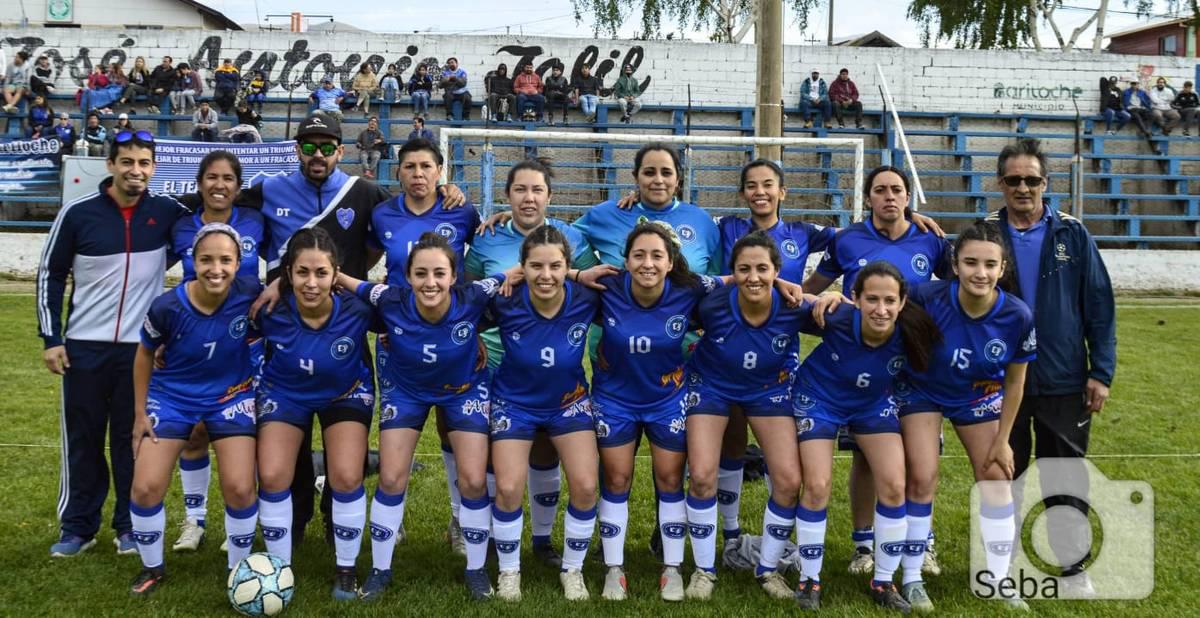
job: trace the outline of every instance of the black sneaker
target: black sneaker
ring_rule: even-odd
[[[359,598],[359,591],[357,581],[356,570],[352,567],[337,567],[335,574],[335,579],[332,591],[333,598],[337,601],[344,601],[355,600]]]
[[[135,578],[132,583],[130,589],[131,595],[139,597],[147,597],[156,590],[159,585],[165,578],[165,571],[162,566],[153,568],[143,568]]]
[[[802,610],[815,611],[820,609],[821,584],[811,579],[807,579],[800,583],[794,593],[794,597],[798,607]]]
[[[468,590],[473,600],[478,601],[485,601],[490,600],[494,592],[493,588],[486,570],[481,568],[474,570],[465,570],[465,582]]]
[[[364,601],[375,601],[384,593],[391,583],[392,575],[392,570],[388,570],[372,569],[371,573],[362,587],[360,593],[360,598]]]
[[[896,610],[904,614],[908,614],[911,610],[911,606],[901,595],[896,589],[895,585],[891,582],[877,583],[873,582],[871,586],[871,594],[877,605],[886,609],[891,609]]]
[[[557,570],[561,569],[562,563],[561,555],[557,551],[550,542],[545,544],[532,544],[532,552],[535,558],[545,565]]]

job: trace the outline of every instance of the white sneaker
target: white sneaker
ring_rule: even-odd
[[[864,575],[873,573],[874,567],[874,563],[873,554],[870,548],[863,547],[856,548],[854,556],[850,562],[848,568],[849,574]]]
[[[180,524],[180,535],[172,547],[173,551],[197,551],[205,536],[205,528],[199,525],[196,519],[187,516]]]
[[[621,566],[609,566],[605,578],[605,582],[602,594],[603,599],[611,601],[624,601],[627,597],[627,584],[625,574]],[[565,579],[563,587],[567,586]],[[586,598],[586,589],[584,592],[584,598]],[[568,598],[570,598],[570,592],[568,592]]]
[[[921,570],[922,574],[936,576],[941,574],[942,569],[938,560],[936,550],[932,544],[928,544],[926,549]]]
[[[560,572],[560,581],[563,587],[565,598],[569,601],[585,601],[589,599],[589,594],[582,573],[581,569],[568,569]]]
[[[697,568],[693,573],[686,591],[686,598],[691,600],[706,601],[710,599],[717,580],[716,574],[706,570]]]
[[[662,600],[674,602],[683,601],[685,597],[685,593],[682,575],[679,571],[678,567],[670,566],[666,566],[663,570],[660,579],[660,596]]]
[[[465,542],[463,538],[461,528],[457,519],[451,518],[447,531],[446,537],[453,551],[460,556],[466,556],[466,551]]]
[[[777,571],[770,571],[756,578],[762,588],[771,598],[778,599],[790,599],[793,595],[792,590],[786,579]]]
[[[509,602],[517,602],[521,600],[521,576],[519,571],[501,570],[499,573],[495,597],[501,600]]]

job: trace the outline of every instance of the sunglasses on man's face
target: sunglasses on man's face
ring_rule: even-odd
[[[1002,178],[1002,182],[1009,187],[1018,187],[1023,183],[1029,188],[1036,188],[1042,185],[1045,179],[1039,176],[1025,176],[1013,175],[1011,176],[1005,176]]]
[[[315,156],[318,151],[325,157],[329,157],[333,155],[337,152],[338,145],[333,143],[328,143],[318,144],[310,142],[302,142],[300,145],[301,153],[305,156]]]
[[[121,144],[129,142],[135,142],[149,144],[154,144],[154,136],[148,131],[141,130],[137,131],[120,131],[113,139],[116,144]]]

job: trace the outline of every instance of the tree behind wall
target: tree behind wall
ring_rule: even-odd
[[[635,38],[655,39],[662,37],[663,19],[678,26],[682,31],[694,30],[707,32],[711,41],[739,43],[750,33],[759,0],[572,0],[577,23],[590,19],[595,33],[616,37],[618,30],[640,12],[639,32]],[[796,23],[802,31],[807,28],[809,11],[828,0],[766,0],[784,2],[792,11]]]

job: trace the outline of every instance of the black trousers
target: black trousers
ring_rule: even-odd
[[[1055,468],[1055,475],[1040,474],[1041,494],[1047,512],[1056,506],[1065,505],[1078,509],[1086,519],[1089,509],[1087,500],[1088,472],[1083,460],[1086,455],[1092,419],[1082,392],[1068,395],[1044,396],[1025,396],[1010,438],[1010,445],[1014,451],[1015,477],[1020,477],[1029,466],[1031,455],[1041,458],[1066,458],[1078,460]],[[1090,556],[1091,527],[1079,525],[1076,517],[1057,517],[1050,511],[1046,520],[1050,547],[1066,575],[1075,574]],[[1014,482],[1014,498],[1019,505],[1023,498],[1024,486]]]

